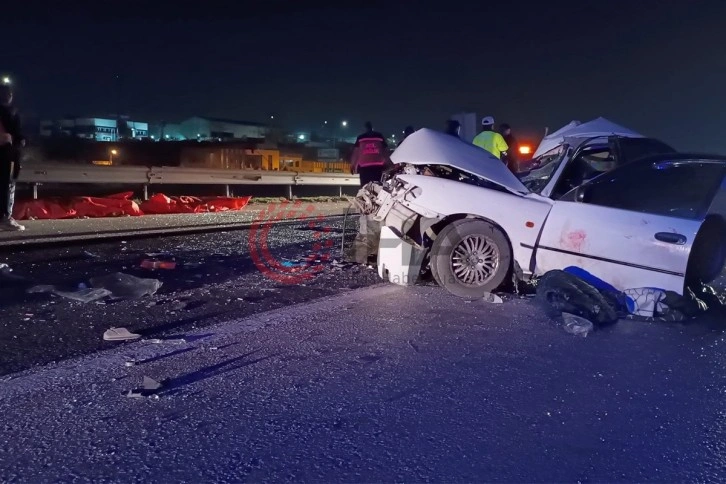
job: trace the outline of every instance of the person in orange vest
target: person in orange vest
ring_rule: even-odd
[[[365,123],[366,131],[357,137],[352,157],[351,169],[351,173],[355,174],[359,174],[361,187],[372,181],[380,181],[385,167],[388,162],[388,147],[385,138],[381,133],[374,131],[371,121]]]
[[[490,116],[482,118],[482,131],[473,139],[473,144],[489,152],[501,161],[503,153],[506,157],[509,148],[506,142],[500,133],[494,131],[494,118]]]

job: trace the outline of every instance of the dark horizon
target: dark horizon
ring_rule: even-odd
[[[266,122],[275,114],[276,122],[292,129],[318,131],[326,119],[333,127],[347,119],[347,135],[358,134],[367,119],[385,133],[399,132],[407,125],[443,129],[445,120],[454,113],[468,111],[509,123],[521,134],[540,137],[545,127],[556,129],[573,119],[585,121],[602,116],[685,150],[726,152],[726,140],[721,133],[726,121],[721,105],[726,62],[722,50],[726,45],[721,26],[726,16],[726,2],[706,0],[697,2],[615,0],[596,4],[563,0],[546,2],[521,2],[511,5],[467,1],[436,9],[429,2],[359,3],[312,1],[303,4],[284,2],[210,2],[188,6],[164,2],[127,2],[99,10],[98,4],[80,1],[61,5],[37,0],[4,7],[3,44],[14,46],[3,54],[0,73],[13,77],[18,103],[26,117],[54,117],[70,114],[102,116],[119,110],[143,121],[176,120],[196,115]]]

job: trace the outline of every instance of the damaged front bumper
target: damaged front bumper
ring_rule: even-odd
[[[370,183],[362,188],[356,197],[355,202],[360,212],[381,223],[381,234],[378,252],[378,274],[385,280],[398,285],[413,285],[417,281],[427,254],[429,238],[426,233],[429,227],[442,218],[439,214],[422,210],[419,206],[414,210],[410,204],[420,193],[420,189],[395,177],[384,183]]]

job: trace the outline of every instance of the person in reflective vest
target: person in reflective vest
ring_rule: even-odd
[[[501,134],[494,131],[494,118],[490,116],[482,118],[482,131],[473,139],[473,144],[489,152],[497,158],[501,160],[503,153],[506,157],[509,147]]]
[[[363,186],[372,181],[380,181],[386,164],[388,160],[388,147],[383,135],[373,130],[373,126],[371,122],[365,122],[366,132],[358,136],[354,148],[351,166],[351,173],[360,175],[360,185]]]

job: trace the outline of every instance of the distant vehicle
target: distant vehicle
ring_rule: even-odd
[[[411,283],[423,265],[428,265],[436,281],[452,293],[462,297],[478,297],[497,288],[513,274],[522,279],[575,265],[621,290],[649,287],[683,293],[688,281],[709,282],[719,275],[726,257],[726,158],[679,154],[661,141],[637,136],[611,136],[605,133],[571,143],[564,141],[537,158],[538,167],[520,179],[487,152],[436,131],[423,129],[410,136],[391,156],[397,168],[383,183],[364,186],[357,198],[358,205],[384,225],[379,250],[379,274],[393,283]]]

